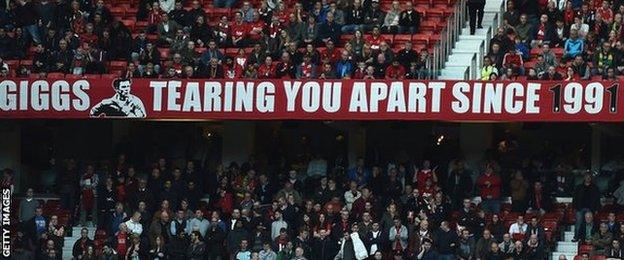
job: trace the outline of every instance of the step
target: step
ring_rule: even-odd
[[[477,35],[461,34],[463,35],[459,35],[459,37],[460,41],[465,40],[487,40],[487,35]]]
[[[456,51],[466,51],[479,52],[481,43],[485,44],[484,40],[462,40],[458,42],[457,42],[451,53],[456,53]]]
[[[576,254],[578,251],[578,243],[576,242],[565,242],[559,241],[561,242],[557,242],[556,250],[560,252],[567,252]]]
[[[452,67],[447,67],[442,70],[440,74],[440,77],[444,77],[446,79],[450,79],[463,80],[464,78],[464,73],[468,67],[469,66],[460,66],[462,67],[450,66]]]
[[[574,237],[574,233],[576,232],[572,231],[565,231],[564,234],[563,238],[565,242],[570,242],[572,241]]]
[[[445,64],[445,66],[470,66],[472,63],[472,59],[474,55],[475,54],[467,53],[454,53],[448,57],[448,61]]]
[[[484,13],[484,16],[482,21],[482,25],[485,29],[486,28],[493,25],[494,21],[495,16],[496,18],[496,13],[492,12],[490,13]],[[469,27],[469,21],[470,20],[466,21],[464,25],[465,27]]]
[[[475,35],[480,35],[487,36],[488,28],[489,27],[485,27],[481,29],[476,29],[475,31]],[[463,28],[461,32],[461,35],[470,35],[470,28],[468,27],[464,28]]]
[[[566,259],[571,260],[573,260],[575,258],[576,254],[574,252],[574,254],[563,252],[553,252],[551,255],[552,258],[550,259],[557,260],[558,260],[560,255],[562,255],[562,254],[566,256]]]

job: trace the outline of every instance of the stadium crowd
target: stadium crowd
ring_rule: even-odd
[[[319,155],[302,157],[301,161],[268,165],[251,157],[247,163],[204,169],[190,160],[179,166],[162,157],[147,165],[134,165],[122,154],[111,162],[79,163],[71,158],[53,166],[58,179],[50,188],[58,193],[62,202],[53,205],[43,204],[33,196],[33,188],[28,189],[19,203],[18,218],[12,247],[14,259],[61,259],[65,236],[76,226],[97,225],[95,240],[86,228],[73,246],[72,255],[77,259],[372,259],[546,259],[565,223],[576,225],[575,241],[587,250],[581,252],[584,256],[597,255],[618,258],[623,256],[624,226],[619,224],[622,216],[616,214],[617,206],[601,207],[600,198],[610,193],[600,193],[590,174],[574,173],[572,164],[566,163],[568,155],[545,152],[543,159],[520,160],[511,149],[485,161],[484,167],[468,168],[462,160],[441,161],[437,166],[431,161],[397,161],[384,164],[368,164],[360,157],[351,169],[339,163],[330,163]],[[573,203],[569,205],[554,202],[553,197],[573,197]],[[5,170],[2,187],[11,187],[11,171]],[[68,209],[72,216],[68,218],[57,215]],[[621,201],[621,187],[612,193]],[[576,187],[575,178],[583,180]],[[503,199],[511,196],[511,203]]]
[[[590,80],[616,80],[624,71],[624,47],[621,42],[623,33],[622,26],[624,11],[623,1],[599,0],[536,1],[521,1],[507,1],[507,10],[503,16],[504,25],[498,29],[495,36],[491,39],[488,54],[484,57],[481,75],[481,80],[514,80],[518,79],[539,80],[563,80],[567,81]]]
[[[3,75],[44,77],[47,73],[60,73],[76,75],[113,73],[126,77],[159,78],[319,78],[323,79],[364,78],[370,79],[399,78],[422,79],[430,77],[430,55],[426,45],[420,50],[414,50],[410,35],[419,32],[421,16],[411,2],[392,1],[388,10],[382,10],[380,0],[328,1],[278,1],[274,0],[252,1],[223,0],[207,1],[141,0],[137,5],[136,16],[125,20],[112,13],[107,2],[103,0],[0,0],[0,67]],[[399,32],[410,39],[400,46],[392,46],[392,37]],[[232,11],[215,17],[212,8],[230,7]],[[6,60],[22,60],[19,66],[10,67]],[[227,49],[238,49],[235,53],[223,52]],[[345,40],[341,35],[354,35]]]

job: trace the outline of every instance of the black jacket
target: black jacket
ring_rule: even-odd
[[[334,258],[338,250],[337,244],[329,236],[324,239],[315,238],[312,244],[312,259],[327,260],[335,259]]]
[[[402,11],[400,14],[399,21],[399,25],[402,26],[410,27],[414,27],[418,28],[420,24],[420,21],[421,17],[419,13],[415,10],[414,10],[410,13],[409,14],[407,10],[406,11]]]
[[[577,186],[575,189],[575,194],[573,200],[574,209],[579,210],[585,208],[589,208],[592,212],[598,210],[600,203],[600,192],[595,184],[591,183],[590,185],[586,185],[582,184]]]
[[[441,229],[440,229],[434,234],[434,239],[438,253],[446,255],[450,254],[454,254],[453,253],[458,244],[458,238],[456,233],[452,230],[446,231],[446,232]]]

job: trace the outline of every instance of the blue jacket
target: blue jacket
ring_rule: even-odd
[[[565,41],[564,52],[570,56],[575,56],[582,53],[584,46],[584,40],[579,38],[575,39],[570,38]]]
[[[341,60],[336,63],[336,74],[338,78],[344,78],[347,74],[351,75],[353,71],[354,67],[353,63],[349,61],[343,60]]]

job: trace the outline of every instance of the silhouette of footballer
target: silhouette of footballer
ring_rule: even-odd
[[[136,96],[130,94],[132,84],[131,79],[125,78],[117,78],[112,83],[113,89],[116,91],[115,95],[110,98],[103,100],[92,108],[90,112],[90,117],[98,117],[102,116],[109,117],[144,118],[146,117],[146,111],[142,101]]]

